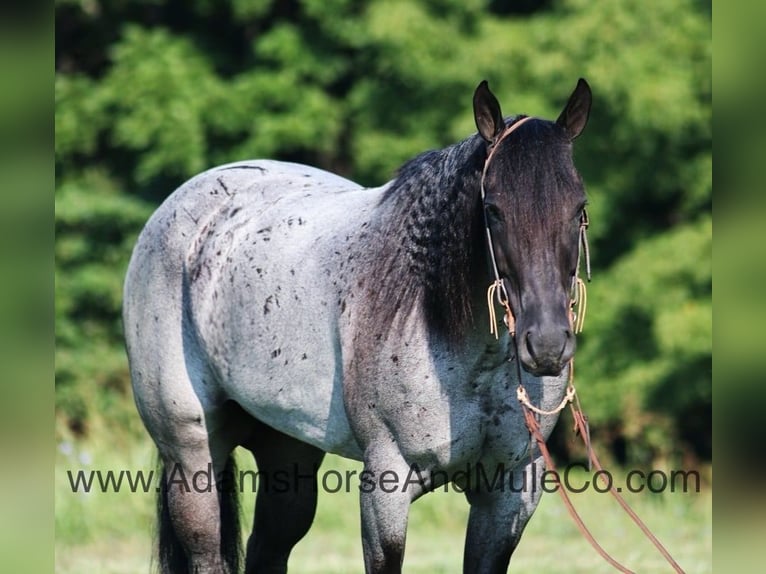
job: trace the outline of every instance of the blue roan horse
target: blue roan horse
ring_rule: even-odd
[[[463,567],[466,572],[503,572],[539,499],[543,462],[532,446],[515,393],[520,375],[533,403],[548,410],[562,401],[575,345],[569,314],[570,291],[578,262],[578,232],[585,202],[584,186],[573,164],[571,144],[586,125],[592,99],[588,84],[581,79],[556,122],[532,118],[509,131],[523,116],[505,118],[485,81],[476,88],[473,104],[478,133],[441,151],[429,151],[404,164],[393,181],[373,190],[308,166],[270,161],[247,161],[217,167],[198,175],[174,192],[151,217],[135,247],[124,287],[124,325],[136,406],[158,449],[165,473],[159,505],[160,564],[164,572],[239,572],[240,556],[235,487],[226,487],[233,470],[232,451],[239,444],[253,452],[260,474],[276,480],[258,490],[253,531],[246,548],[246,572],[285,572],[291,548],[307,533],[314,516],[317,496],[316,473],[325,451],[364,462],[360,494],[363,552],[367,572],[400,572],[410,503],[468,468],[480,468],[492,480],[498,468],[507,482],[463,481],[470,510]],[[515,318],[515,338],[504,332],[497,341],[488,328],[487,289],[494,281],[493,258]],[[195,488],[191,477],[213,468],[217,488]],[[540,426],[547,438],[558,415],[541,416]]]

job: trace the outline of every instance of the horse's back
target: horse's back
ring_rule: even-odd
[[[306,166],[272,161],[258,161],[223,165],[198,175],[179,188],[155,212],[139,238],[129,268],[125,289],[124,321],[136,399],[143,416],[206,416],[223,401],[233,398],[255,417],[277,428],[287,418],[291,428],[281,429],[328,449],[345,450],[350,434],[343,409],[340,379],[341,366],[338,318],[345,290],[340,285],[342,240],[349,240],[359,223],[349,216],[355,212],[360,218],[368,215],[377,194],[339,176]],[[182,414],[167,412],[168,406],[181,404]]]

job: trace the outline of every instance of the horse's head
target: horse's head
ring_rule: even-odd
[[[577,271],[581,224],[584,220],[586,199],[582,181],[573,164],[571,143],[585,128],[591,105],[591,92],[587,83],[581,79],[556,122],[532,118],[514,121],[507,126],[497,100],[483,81],[474,93],[474,114],[479,133],[487,143],[487,159],[482,180],[484,208],[496,273],[503,282],[516,323],[515,328],[518,351],[523,367],[534,375],[558,375],[574,354],[575,340],[570,319],[570,299]]]

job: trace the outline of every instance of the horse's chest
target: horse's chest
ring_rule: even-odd
[[[517,399],[518,373],[513,363],[508,361],[508,350],[502,341],[479,346],[473,355],[419,350],[420,331],[414,327],[410,338],[404,329],[404,336],[398,339],[399,346],[383,347],[369,368],[354,371],[362,380],[359,392],[353,394],[351,415],[361,436],[360,444],[394,439],[403,458],[409,463],[434,470],[459,471],[480,465],[488,469],[501,468],[511,469],[528,460],[530,444],[529,432],[525,425],[521,405]],[[566,376],[536,378],[522,372],[525,386],[533,403],[549,410],[560,402],[566,385]],[[544,416],[540,422],[543,434],[547,436],[555,424],[557,416]]]
[[[440,360],[439,356],[407,352],[417,345],[411,345],[407,348],[380,353],[384,364],[377,363],[374,374],[369,372],[364,378],[375,383],[364,386],[352,397],[356,412],[352,414],[362,435],[362,442],[394,439],[404,460],[421,468],[440,469],[461,468],[483,460],[516,462],[526,455],[529,443],[505,355],[498,349],[477,361],[467,361],[460,357],[453,360]]]

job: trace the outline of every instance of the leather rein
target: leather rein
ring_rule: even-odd
[[[630,507],[614,486],[604,477],[604,470],[591,445],[588,420],[581,407],[574,385],[574,358],[569,361],[569,380],[565,396],[557,407],[551,410],[542,410],[531,403],[523,385],[514,318],[504,280],[500,276],[495,256],[494,246],[486,208],[485,178],[492,158],[500,143],[519,127],[533,118],[528,116],[520,119],[506,128],[502,134],[491,144],[483,167],[481,179],[481,195],[486,237],[494,279],[487,292],[487,300],[490,318],[490,331],[497,339],[499,335],[495,313],[494,300],[504,308],[504,322],[507,327],[515,348],[519,384],[517,390],[517,398],[521,404],[530,439],[534,439],[545,460],[546,468],[555,471],[556,467],[540,428],[538,417],[557,414],[569,404],[574,420],[574,432],[581,437],[588,454],[589,461],[599,472],[599,476],[620,505],[676,572],[684,574],[683,570],[647,526]],[[579,276],[580,260],[584,257],[587,281],[591,281],[591,273],[587,231],[589,223],[587,212],[583,210],[580,222],[577,263],[570,296],[570,320],[574,333],[582,332],[587,302],[585,284]],[[604,550],[584,523],[569,497],[558,473],[554,472],[557,489],[568,511],[581,533],[601,556],[616,569],[623,573],[634,574],[631,570],[622,565]]]

